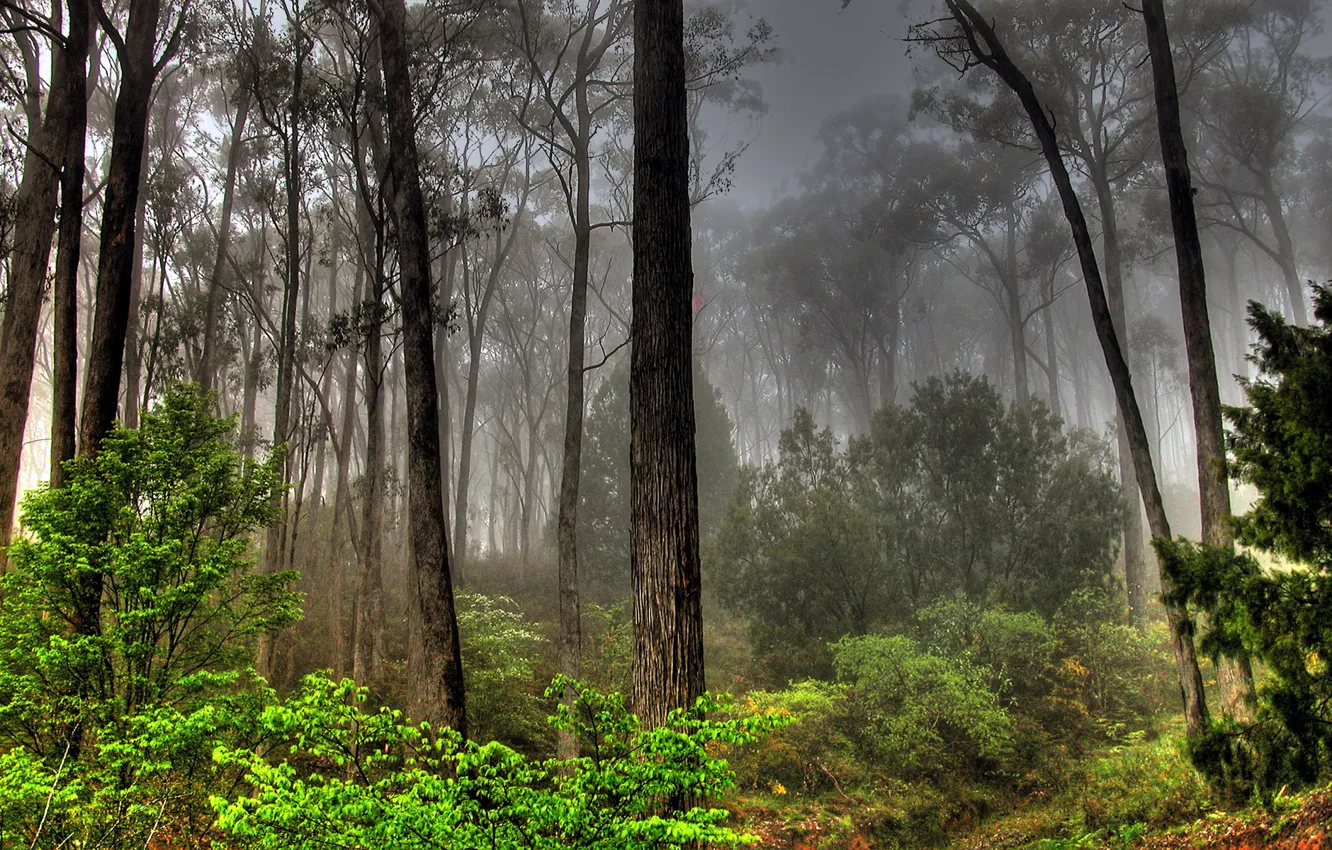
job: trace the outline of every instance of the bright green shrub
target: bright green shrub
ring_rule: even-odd
[[[851,686],[849,733],[861,748],[893,774],[905,778],[976,777],[1002,769],[1013,751],[1015,726],[996,694],[986,684],[986,671],[967,662],[928,654],[906,637],[869,636],[839,640],[832,648],[839,680]]]
[[[256,634],[295,619],[298,599],[288,589],[292,574],[252,574],[247,552],[251,533],[275,518],[269,497],[278,481],[274,462],[247,462],[231,440],[234,421],[213,418],[212,400],[188,388],[174,388],[155,411],[144,413],[141,430],[117,429],[106,437],[96,458],[71,463],[66,487],[34,491],[23,500],[24,535],[11,545],[0,618],[0,847],[136,847],[189,826],[196,841],[207,840],[206,795],[237,778],[211,761],[211,751],[221,741],[244,747],[256,745],[256,716],[273,695],[247,671]]]
[[[459,592],[456,596],[459,631],[468,691],[468,722],[473,735],[480,740],[496,739],[527,748],[544,736],[546,710],[538,687],[534,687],[534,670],[547,639],[538,633],[536,625],[525,618],[515,602],[508,597]]]
[[[472,850],[479,847],[563,850],[632,850],[704,844],[735,847],[747,838],[723,825],[727,811],[702,805],[675,811],[669,800],[713,800],[733,786],[734,778],[726,763],[709,752],[717,746],[743,744],[784,721],[765,715],[718,721],[705,718],[725,706],[702,697],[692,711],[674,711],[663,728],[643,729],[618,696],[604,696],[558,678],[546,694],[553,698],[572,686],[579,694],[572,708],[561,704],[551,723],[580,740],[581,759],[533,761],[498,743],[463,742],[448,729],[435,735],[385,708],[370,714],[363,709],[366,690],[310,676],[299,694],[285,704],[269,708],[262,719],[268,733],[290,744],[291,758],[278,762],[246,749],[219,749],[218,762],[245,768],[249,790],[237,799],[215,799],[220,825],[250,846],[280,850],[321,850],[331,845],[369,850]]]

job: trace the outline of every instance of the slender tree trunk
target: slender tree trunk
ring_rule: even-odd
[[[1143,511],[1126,423],[1122,414],[1118,415],[1116,436],[1123,498],[1123,528],[1125,571],[1125,584],[1130,615],[1133,622],[1141,624],[1145,621],[1149,602],[1146,564],[1149,553],[1144,542],[1142,519]],[[1092,167],[1091,174],[1101,216],[1107,298],[1117,336],[1125,346],[1130,345],[1127,326],[1122,248],[1112,187],[1103,167]]]
[[[1088,224],[1062,155],[1053,125],[1029,80],[1010,58],[986,19],[978,13],[968,0],[946,0],[948,9],[971,41],[971,55],[995,72],[1019,98],[1036,132],[1072,231],[1090,301],[1095,328],[1102,347],[1120,411],[1126,425],[1133,462],[1153,536],[1169,540],[1172,536],[1151,457],[1149,443],[1106,294]],[[1196,738],[1206,727],[1208,718],[1205,694],[1192,639],[1193,627],[1186,610],[1167,604],[1166,609],[1172,648],[1176,662],[1188,736]],[[1161,575],[1163,589],[1170,590],[1168,577]]]
[[[465,692],[450,568],[447,527],[442,498],[438,394],[433,356],[435,322],[432,301],[427,223],[418,163],[404,0],[379,0],[378,19],[391,155],[394,169],[394,207],[397,226],[404,339],[403,352],[407,388],[408,428],[409,539],[411,551],[411,580],[418,608],[419,637],[413,641],[408,688],[409,710],[414,717],[450,727],[466,736]]]
[[[88,88],[87,61],[92,32],[89,0],[72,0],[68,4],[68,33],[66,37],[65,64],[68,108],[66,137],[62,160],[59,236],[53,292],[53,354],[51,487],[62,487],[65,479],[64,463],[75,457],[77,442],[78,278],[83,230],[83,193],[86,174],[85,156]]]
[[[368,270],[371,283],[371,297],[368,302],[376,310],[364,348],[365,370],[366,450],[363,480],[364,497],[359,550],[361,561],[355,612],[353,650],[353,679],[365,685],[376,683],[381,679],[384,654],[383,551],[384,481],[384,368],[382,348],[382,323],[384,319],[384,267],[382,238],[373,231],[368,211],[361,209],[361,232],[363,240],[374,240],[373,255],[376,259],[376,268]]]
[[[634,105],[635,138],[634,267],[631,376],[631,547],[634,637],[634,708],[648,726],[661,725],[671,709],[690,706],[705,691],[704,674],[694,409],[692,386],[692,273],[683,15],[682,0],[642,0],[635,4]]]
[[[1154,78],[1158,123],[1179,271],[1180,293],[1194,420],[1203,541],[1209,545],[1226,547],[1234,545],[1230,525],[1231,509],[1226,464],[1221,404],[1206,289],[1206,278],[1186,145],[1181,124],[1178,93],[1163,0],[1144,0],[1143,11]],[[1225,712],[1244,722],[1252,721],[1255,697],[1251,666],[1247,655],[1220,658],[1218,668]],[[1297,306],[1303,311],[1302,292]]]
[[[1269,174],[1262,180],[1263,205],[1277,242],[1280,265],[1287,297],[1292,309],[1292,319],[1297,325],[1308,325],[1308,317],[1305,285],[1299,274],[1293,239],[1290,232],[1282,202]]]
[[[139,403],[142,367],[141,324],[141,308],[145,243],[146,192],[140,191],[135,215],[134,246],[131,270],[130,299],[125,332],[124,395],[121,411],[122,424],[129,428],[139,428]],[[141,169],[145,185],[148,179],[148,166],[150,162],[150,144],[145,143]]]
[[[559,657],[560,673],[575,678],[580,674],[582,641],[577,542],[577,514],[579,499],[585,391],[585,339],[587,296],[590,261],[590,196],[591,166],[586,137],[575,141],[576,187],[574,225],[575,245],[568,343],[567,390],[562,469],[557,518],[557,550],[560,620]],[[566,758],[575,755],[574,742],[566,735],[560,735],[559,754]],[[585,87],[579,86],[577,94],[580,117],[587,106]],[[585,129],[589,123],[580,118],[580,127]]]
[[[1029,378],[1026,345],[1025,325],[1021,302],[1020,273],[1017,248],[1017,235],[1018,225],[1015,199],[1010,199],[1007,210],[1007,223],[1004,285],[1011,346],[1013,351],[1014,364],[1015,398],[1020,409],[1026,409],[1030,403]]]
[[[221,315],[226,294],[222,281],[227,272],[232,234],[231,229],[236,185],[242,156],[245,149],[244,138],[251,106],[250,92],[248,86],[242,86],[238,96],[236,116],[230,135],[226,171],[218,227],[216,251],[210,278],[204,323],[203,347],[196,378],[197,383],[205,390],[212,390],[216,380]]]
[[[1051,412],[1062,419],[1063,413],[1059,387],[1060,377],[1058,359],[1058,349],[1055,331],[1053,297],[1053,284],[1046,293],[1048,304],[1042,311],[1043,329],[1046,350],[1048,387],[1047,388],[1047,399]]]

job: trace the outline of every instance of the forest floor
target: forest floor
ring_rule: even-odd
[[[1002,795],[993,799],[980,792],[970,801],[951,796],[858,794],[856,790],[811,798],[766,794],[745,795],[733,801],[733,807],[748,830],[760,839],[756,847],[777,850],[923,850],[928,847],[955,850],[1191,850],[1198,847],[1225,850],[1332,850],[1332,785],[1302,793],[1279,795],[1267,809],[1260,806],[1228,810],[1214,804],[1209,789],[1185,761],[1176,741],[1167,738],[1113,749],[1089,759],[1069,776],[1073,780],[1064,792],[1021,799]]]

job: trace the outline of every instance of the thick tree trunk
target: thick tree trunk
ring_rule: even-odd
[[[413,717],[451,727],[466,736],[465,693],[449,560],[447,525],[442,500],[438,397],[433,355],[435,321],[432,301],[427,223],[416,148],[414,110],[406,36],[406,14],[404,0],[379,0],[378,21],[391,155],[394,169],[394,208],[397,226],[404,339],[403,352],[407,389],[408,437],[409,534],[411,553],[411,579],[416,598],[419,629],[409,660],[408,705]]]
[[[1159,132],[1168,190],[1179,275],[1180,294],[1194,419],[1203,542],[1213,546],[1233,546],[1233,537],[1230,528],[1231,507],[1227,476],[1221,403],[1206,290],[1206,278],[1186,145],[1181,124],[1178,93],[1163,0],[1144,0],[1143,12],[1154,79]],[[1252,721],[1255,698],[1251,666],[1247,655],[1220,659],[1218,667],[1225,712],[1242,721]],[[1297,307],[1303,310],[1302,293]]]
[[[77,449],[78,274],[83,232],[83,194],[86,171],[85,158],[88,80],[87,61],[92,31],[89,0],[72,0],[68,4],[68,32],[66,38],[65,65],[68,106],[66,137],[62,160],[60,216],[53,295],[53,350],[52,426],[50,483],[53,488],[62,486],[65,479],[64,463],[72,459]]]
[[[22,180],[14,198],[15,209],[21,213],[15,222],[3,322],[0,326],[0,571],[4,566],[3,548],[9,544],[12,532],[43,295],[55,230],[60,177],[54,165],[61,162],[67,149],[72,91],[70,63],[83,67],[81,57],[56,48],[52,61],[52,77],[44,121],[40,118],[39,85],[29,84],[29,135]]]
[[[1032,123],[1053,178],[1072,231],[1090,301],[1095,328],[1102,347],[1120,411],[1127,427],[1129,446],[1152,533],[1159,538],[1170,540],[1172,535],[1153,466],[1148,439],[1106,295],[1090,231],[1077,194],[1062,156],[1057,136],[1044,107],[1028,79],[1010,58],[986,19],[977,12],[969,0],[945,0],[950,11],[970,41],[972,55],[995,72],[1018,97]],[[1168,604],[1166,608],[1173,653],[1176,661],[1187,731],[1191,738],[1201,733],[1207,726],[1206,699],[1192,639],[1193,627],[1186,610]],[[1169,579],[1162,574],[1163,589],[1169,590]]]
[[[642,0],[635,4],[634,107],[635,134],[634,261],[631,378],[631,548],[634,637],[634,709],[647,726],[662,724],[672,709],[689,706],[705,691],[694,412],[692,385],[692,274],[688,174],[688,152],[682,0]]]
[[[123,49],[119,50],[121,81],[116,103],[111,153],[106,175],[96,289],[96,307],[89,346],[80,423],[80,454],[94,455],[115,421],[120,393],[130,306],[137,219],[149,110],[156,73],[154,47],[162,0],[145,0],[132,4]]]

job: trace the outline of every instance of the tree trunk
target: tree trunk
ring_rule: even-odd
[[[580,675],[582,639],[577,544],[577,522],[581,469],[581,453],[585,399],[585,335],[591,240],[590,207],[591,164],[586,133],[590,119],[582,119],[588,107],[585,86],[578,86],[577,97],[582,135],[575,143],[576,190],[574,220],[575,245],[568,342],[567,390],[562,469],[557,520],[557,549],[560,620],[559,665],[561,674],[575,678]],[[574,756],[573,743],[567,735],[560,735],[559,754],[565,758]]]
[[[62,162],[59,232],[53,293],[53,349],[52,430],[50,482],[52,487],[61,487],[65,479],[64,463],[74,458],[77,447],[77,422],[76,407],[78,343],[78,271],[83,233],[83,193],[86,174],[85,156],[88,88],[87,61],[92,32],[89,0],[72,0],[68,5],[68,30],[64,60],[67,91],[67,130]]]
[[[24,158],[23,177],[14,198],[14,208],[19,214],[15,223],[3,322],[0,326],[0,571],[4,568],[3,548],[8,545],[12,532],[43,295],[56,223],[59,176],[52,164],[60,162],[68,147],[70,103],[74,87],[71,81],[71,63],[82,67],[82,59],[73,53],[58,49],[53,51],[51,83],[44,120],[38,120],[40,85],[30,85],[29,144]]]
[[[404,0],[379,0],[378,19],[391,155],[394,171],[394,208],[397,226],[404,339],[403,352],[407,388],[408,438],[409,529],[412,581],[418,607],[419,637],[413,641],[408,688],[409,712],[416,718],[451,727],[466,736],[465,692],[449,559],[447,528],[442,499],[438,396],[433,355],[435,321],[431,289],[427,221],[418,165]]]
[[[222,281],[227,272],[231,239],[231,225],[237,179],[244,147],[243,140],[248,121],[251,100],[248,87],[241,86],[235,119],[230,135],[226,172],[217,235],[217,243],[212,272],[210,276],[205,316],[202,353],[195,379],[204,391],[212,389],[216,381],[221,313],[226,294]]]
[[[1180,295],[1194,418],[1203,543],[1226,548],[1234,544],[1229,522],[1231,516],[1221,404],[1206,289],[1206,278],[1186,145],[1180,119],[1178,92],[1163,0],[1144,0],[1143,12],[1154,79],[1159,132],[1168,190],[1179,275]],[[1225,712],[1244,722],[1252,721],[1255,697],[1251,666],[1247,655],[1219,659],[1218,670]],[[1302,292],[1297,305],[1303,311]]]
[[[139,402],[142,367],[141,312],[145,242],[146,192],[140,191],[135,216],[134,245],[131,269],[130,298],[125,332],[124,395],[121,410],[121,418],[126,428],[139,428]],[[150,138],[144,145],[141,171],[145,185],[148,179],[148,167],[150,160]],[[149,121],[151,124],[151,103]]]
[[[705,689],[703,648],[694,409],[692,387],[692,273],[688,173],[688,154],[682,0],[642,0],[635,4],[634,101],[634,265],[631,376],[631,553],[633,592],[635,711],[648,727],[662,724],[672,709],[691,706]]]
[[[1119,410],[1125,422],[1132,458],[1153,536],[1168,540],[1172,536],[1151,458],[1150,447],[1102,280],[1088,224],[1062,155],[1053,125],[1029,80],[1012,61],[990,25],[967,0],[946,0],[949,10],[970,41],[972,56],[995,72],[1020,99],[1038,138],[1072,230],[1089,296],[1094,323],[1112,381]],[[1188,736],[1198,736],[1207,726],[1206,699],[1192,639],[1193,628],[1186,610],[1170,605],[1166,606],[1172,648],[1176,662]],[[1169,590],[1170,581],[1162,574],[1163,589]]]
[[[1007,210],[1006,254],[1005,259],[1006,267],[1003,282],[1006,300],[1005,306],[1009,325],[1010,340],[1014,361],[1015,399],[1020,409],[1026,409],[1030,403],[1029,379],[1026,346],[1025,324],[1022,307],[1020,273],[1017,248],[1017,223],[1016,199],[1010,198]]]
[[[382,348],[382,323],[387,312],[384,308],[384,266],[382,233],[375,233],[368,210],[362,205],[360,225],[363,255],[375,257],[375,268],[367,270],[371,284],[371,296],[366,302],[374,311],[364,349],[365,370],[366,450],[363,480],[363,509],[361,527],[359,584],[356,597],[353,648],[353,678],[360,683],[371,686],[381,680],[384,655],[383,552],[382,525],[384,510],[384,368]]]

